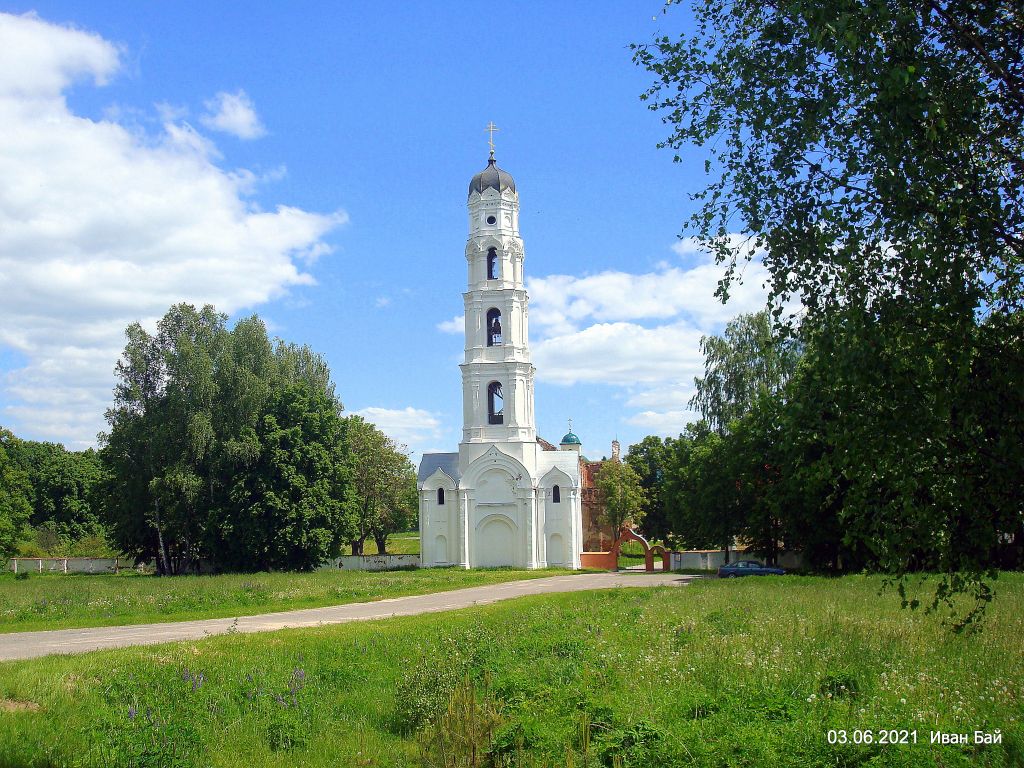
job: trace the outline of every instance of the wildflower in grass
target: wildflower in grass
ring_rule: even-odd
[[[134,705],[130,705],[128,711],[128,716],[130,720],[134,720],[137,715],[137,710]]]

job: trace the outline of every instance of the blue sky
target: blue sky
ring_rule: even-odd
[[[519,187],[537,390],[538,433],[559,440],[570,416],[589,456],[601,456],[616,435],[626,446],[650,433],[675,434],[692,416],[685,407],[700,366],[699,337],[764,302],[760,266],[751,265],[745,286],[725,308],[711,296],[721,271],[677,236],[703,178],[703,154],[695,148],[674,165],[671,152],[655,148],[667,130],[639,99],[651,77],[632,64],[627,44],[681,29],[683,11],[662,15],[660,2],[520,3],[42,3],[2,3],[0,21],[0,423],[22,436],[81,446],[93,443],[107,405],[124,326],[136,319],[151,325],[173,301],[212,302],[235,318],[257,312],[281,338],[308,344],[328,359],[347,411],[362,413],[414,450],[454,450],[460,437],[462,334],[450,332],[465,290],[466,191],[469,179],[487,163],[487,121],[497,123],[497,158]]]

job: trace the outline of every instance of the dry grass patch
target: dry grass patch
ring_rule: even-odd
[[[35,712],[40,711],[41,707],[38,703],[27,701],[21,701],[4,698],[0,698],[0,711],[5,712]]]

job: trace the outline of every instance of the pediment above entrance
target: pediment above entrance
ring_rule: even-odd
[[[492,445],[471,463],[461,479],[460,485],[464,488],[480,490],[480,480],[486,480],[486,484],[494,484],[500,476],[509,491],[532,489],[534,482],[529,470],[517,459],[501,451],[496,446]]]

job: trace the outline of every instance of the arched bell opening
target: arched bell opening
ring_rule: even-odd
[[[496,247],[490,247],[487,252],[487,279],[492,280],[500,279],[500,263]]]
[[[496,308],[491,308],[487,313],[486,317],[487,335],[487,346],[498,346],[502,345],[501,312]]]
[[[504,423],[503,414],[503,400],[502,387],[500,382],[495,381],[488,384],[488,423],[492,425],[499,425]]]

